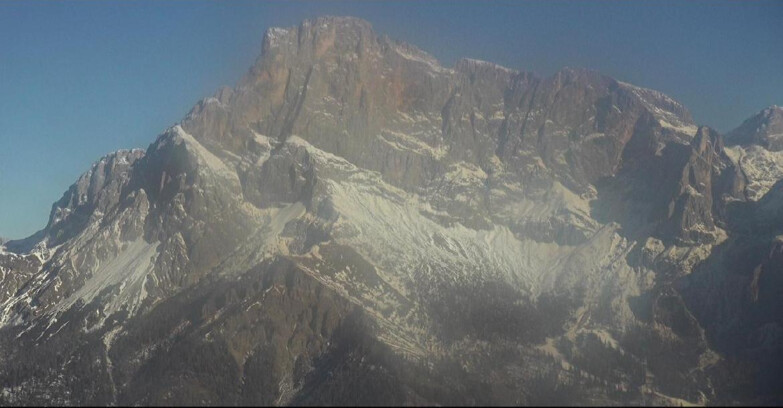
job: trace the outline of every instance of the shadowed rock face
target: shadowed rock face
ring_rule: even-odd
[[[780,359],[779,321],[769,317],[778,305],[779,279],[780,190],[760,167],[783,170],[783,161],[764,147],[724,146],[723,137],[707,127],[697,127],[685,107],[661,93],[620,82],[592,71],[567,68],[546,79],[468,58],[447,69],[419,48],[375,34],[367,21],[327,16],[266,32],[260,57],[234,88],[224,88],[197,104],[181,123],[166,130],[146,150],[120,151],[98,161],[54,206],[48,226],[33,237],[0,245],[0,348],[9,358],[0,365],[0,401],[6,404],[504,404],[780,402],[779,384],[762,379]],[[745,334],[761,341],[773,357],[764,362],[754,340],[735,340]]]
[[[677,190],[668,205],[670,223],[659,233],[663,238],[672,237],[677,241],[683,243],[709,243],[715,240],[716,228],[713,197],[717,195],[713,190],[713,180],[719,178],[728,161],[723,154],[723,141],[721,136],[711,129],[703,127],[699,129],[690,146],[690,151],[687,155],[687,162],[682,167],[681,176],[677,184]]]

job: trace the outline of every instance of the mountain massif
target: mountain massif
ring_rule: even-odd
[[[624,83],[593,71],[567,68],[547,78],[465,58],[449,69],[420,49],[374,33],[369,23],[355,18],[325,17],[266,31],[260,56],[239,83],[199,102],[180,123],[166,130],[145,150],[117,151],[97,161],[53,206],[47,227],[29,238],[0,244],[0,404],[158,405],[185,404],[274,405],[357,404],[783,404],[783,124],[783,108],[769,107],[725,136],[695,122],[685,107],[662,93]]]

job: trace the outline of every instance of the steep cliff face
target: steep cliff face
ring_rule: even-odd
[[[671,237],[681,244],[707,244],[712,243],[721,238],[724,233],[718,230],[715,221],[716,217],[713,211],[715,205],[714,198],[718,193],[713,186],[727,166],[722,137],[711,129],[702,127],[691,142],[686,163],[682,167],[681,176],[676,185],[677,189],[668,205],[669,224],[668,229],[661,232],[662,237]]]
[[[410,190],[422,186],[431,178],[445,173],[450,162],[470,162],[489,172],[499,163],[524,176],[541,160],[544,168],[575,188],[612,174],[641,114],[655,116],[654,126],[683,131],[679,138],[687,141],[696,130],[688,112],[678,103],[657,92],[634,87],[590,71],[565,69],[549,79],[542,79],[481,61],[463,59],[452,69],[441,67],[435,59],[410,45],[400,44],[374,34],[366,22],[347,18],[330,18],[304,22],[300,27],[270,30],[266,35],[262,55],[237,88],[223,91],[199,104],[182,124],[184,129],[206,144],[215,143],[239,155],[254,138],[254,132],[279,141],[296,134],[320,149],[336,154],[363,168],[378,171],[391,183]]]
[[[198,103],[181,123],[166,130],[144,151],[117,152],[96,163],[54,206],[47,228],[27,240],[7,242],[0,253],[1,350],[11,357],[0,366],[0,400],[6,403],[154,404],[191,403],[257,404],[454,403],[700,402],[759,401],[755,395],[715,392],[726,364],[709,343],[722,324],[741,315],[715,295],[724,289],[701,271],[723,275],[710,267],[738,236],[742,217],[765,217],[782,226],[769,203],[777,190],[754,168],[774,160],[745,146],[724,147],[722,137],[707,127],[697,128],[684,106],[658,92],[623,83],[591,71],[566,68],[547,79],[468,58],[447,69],[420,49],[375,34],[367,21],[330,17],[305,21],[297,27],[267,30],[260,57],[238,84]],[[766,313],[776,306],[776,247],[745,287]],[[720,349],[735,356],[749,345]],[[732,311],[724,316],[703,312],[721,308]]]

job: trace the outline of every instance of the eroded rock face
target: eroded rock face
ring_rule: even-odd
[[[663,94],[620,82],[592,71],[566,68],[547,79],[468,58],[447,69],[424,51],[375,34],[367,21],[329,16],[307,21],[296,27],[268,29],[260,56],[240,83],[198,103],[181,123],[165,131],[145,150],[119,152],[100,160],[55,204],[47,227],[33,237],[0,245],[0,349],[11,358],[0,365],[0,401],[10,404],[55,403],[72,404],[535,404],[675,402],[779,401],[780,393],[769,386],[760,395],[722,387],[732,363],[772,369],[743,354],[756,343],[726,343],[749,304],[762,305],[744,327],[775,351],[780,346],[774,321],[764,318],[776,305],[778,249],[743,253],[740,241],[767,225],[756,246],[768,248],[782,220],[776,205],[780,191],[754,169],[775,159],[742,146],[724,147],[722,136],[707,127],[697,128],[685,107]],[[758,382],[757,374],[740,375],[732,380]],[[735,271],[743,284],[730,285]]]

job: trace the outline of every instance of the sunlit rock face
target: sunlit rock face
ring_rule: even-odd
[[[468,58],[447,69],[426,52],[375,33],[368,22],[352,18],[327,17],[266,31],[260,57],[234,88],[225,88],[198,103],[181,123],[166,130],[145,150],[115,152],[96,163],[54,204],[48,225],[33,237],[0,245],[0,347],[7,358],[0,365],[0,402],[7,404],[405,404],[780,403],[781,323],[778,318],[783,220],[779,180],[783,167],[772,144],[732,135],[727,139],[706,126],[697,126],[684,106],[659,92],[620,82],[592,71],[567,68],[546,79]]]

